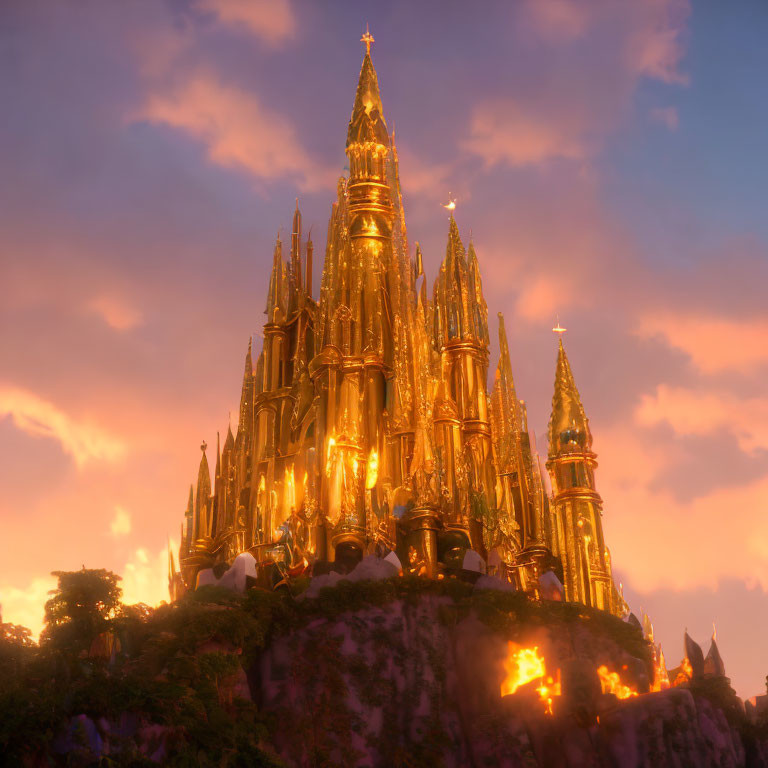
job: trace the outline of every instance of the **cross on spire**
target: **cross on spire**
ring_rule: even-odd
[[[365,33],[361,37],[360,41],[365,43],[366,47],[366,55],[370,55],[371,44],[375,42],[374,38],[370,32],[368,24],[366,24],[366,29]]]
[[[564,333],[567,329],[563,327],[560,325],[559,316],[557,316],[556,326],[552,328],[552,331],[560,335]]]

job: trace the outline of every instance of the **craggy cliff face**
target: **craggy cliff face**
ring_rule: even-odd
[[[620,626],[598,626],[599,616],[568,616],[565,609],[561,617],[530,614],[522,602],[520,614],[489,610],[496,596],[485,593],[476,611],[464,612],[448,596],[424,595],[417,602],[408,598],[327,619],[318,618],[267,649],[250,678],[260,709],[275,716],[274,747],[288,765],[389,766],[397,765],[492,766],[722,766],[767,765],[751,745],[749,763],[741,735],[722,709],[682,688],[647,693],[654,680],[640,637],[633,647],[629,633],[612,634]],[[515,687],[515,677],[526,679],[525,659],[516,667],[514,653],[522,647],[544,663],[544,676]],[[604,669],[621,672],[621,683],[612,689]]]

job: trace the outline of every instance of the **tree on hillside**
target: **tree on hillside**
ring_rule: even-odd
[[[8,680],[10,676],[17,673],[23,666],[35,645],[32,639],[30,630],[22,626],[3,622],[0,615],[0,680]]]
[[[74,650],[87,650],[95,637],[109,628],[111,620],[120,613],[122,591],[118,583],[121,577],[105,569],[87,569],[83,567],[80,571],[57,571],[52,573],[58,580],[58,585],[45,605],[45,627],[41,635],[41,642],[51,642],[59,647]]]

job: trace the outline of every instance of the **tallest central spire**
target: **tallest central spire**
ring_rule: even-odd
[[[348,131],[347,142],[347,148],[354,142],[375,141],[384,145],[389,145],[389,139],[383,114],[383,109],[379,91],[377,76],[370,54],[370,46],[373,41],[373,37],[366,27],[366,32],[360,40],[366,44],[366,53],[361,68],[360,75]]]

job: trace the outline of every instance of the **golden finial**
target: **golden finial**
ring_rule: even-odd
[[[558,334],[562,334],[568,330],[560,325],[559,316],[557,316],[556,321],[556,325],[552,329],[552,331]]]
[[[361,37],[360,41],[365,43],[366,47],[366,55],[370,55],[371,43],[375,42],[374,38],[370,32],[368,24],[366,24],[366,29],[365,33]]]
[[[203,440],[200,447],[202,452],[205,453],[205,452],[207,448],[207,442],[204,440]]]
[[[451,212],[455,210],[456,206],[456,202],[455,198],[451,198],[450,193],[449,194],[449,200],[447,204],[443,204],[442,208],[443,207]]]

